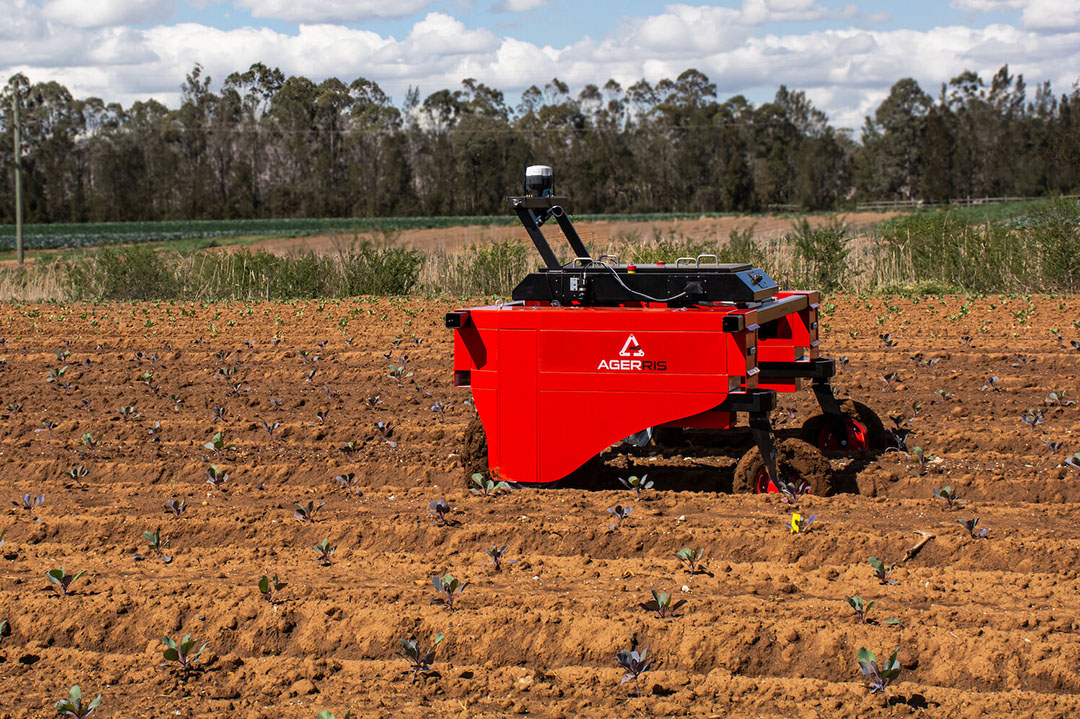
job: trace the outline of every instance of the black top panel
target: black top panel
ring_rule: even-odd
[[[676,306],[712,302],[730,302],[745,304],[763,301],[776,294],[778,286],[764,271],[743,263],[703,265],[687,264],[678,267],[671,265],[631,265],[633,272],[626,266],[595,262],[584,266],[571,264],[560,268],[544,268],[527,276],[515,289],[512,295],[513,300],[556,302],[565,305],[575,303],[593,306],[611,306],[634,302],[664,302]]]

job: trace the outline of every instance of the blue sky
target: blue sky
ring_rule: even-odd
[[[858,128],[899,78],[913,77],[933,96],[941,83],[969,68],[987,78],[1003,64],[1024,75],[1029,86],[1049,79],[1058,92],[1069,91],[1080,76],[1080,0],[910,0],[906,2],[807,0],[733,0],[679,3],[547,0],[105,0],[0,0],[0,14],[13,20],[0,30],[0,80],[21,71],[33,81],[58,80],[80,97],[93,95],[125,104],[151,96],[175,107],[183,77],[198,61],[215,80],[258,61],[319,80],[335,75],[347,82],[361,75],[377,82],[400,104],[407,86],[420,86],[422,96],[472,77],[505,91],[512,102],[526,87],[560,77],[577,93],[585,84],[614,78],[626,86],[643,77],[652,83],[693,66],[713,79],[722,98],[742,93],[755,102],[768,101],[780,83],[805,92],[836,126]]]

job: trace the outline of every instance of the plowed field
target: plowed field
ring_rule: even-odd
[[[1080,710],[1080,471],[1064,464],[1080,444],[1080,358],[1080,300],[975,299],[830,298],[823,321],[825,353],[847,360],[837,387],[911,430],[906,445],[924,448],[926,466],[900,451],[832,462],[857,492],[804,500],[799,512],[818,515],[811,532],[793,536],[785,526],[793,510],[772,496],[732,496],[723,490],[748,439],[737,433],[721,443],[691,433],[663,447],[607,451],[601,488],[520,489],[496,498],[473,497],[464,487],[456,453],[472,413],[465,391],[450,387],[451,336],[442,323],[450,302],[413,299],[242,305],[5,305],[0,313],[0,498],[8,508],[0,520],[0,616],[12,629],[0,642],[0,718],[55,716],[52,705],[73,683],[104,700],[94,717],[312,717],[322,710],[362,717],[607,717],[615,715],[721,717],[1076,717]],[[854,659],[859,646],[886,656],[898,646],[902,670],[886,706],[866,689]],[[162,638],[188,634],[209,645],[186,682],[164,662]],[[398,639],[415,637],[425,649],[437,633],[446,634],[429,672],[412,682]],[[646,648],[653,664],[636,691],[613,660],[618,649]],[[783,396],[778,429],[792,432],[815,412],[808,392]],[[468,582],[451,611],[432,602],[431,576],[448,572]],[[640,608],[655,588],[687,603],[664,620]],[[704,548],[708,572],[689,575],[672,554],[683,547]],[[615,476],[646,473],[656,486],[639,497],[617,488]],[[47,570],[87,571],[63,598],[46,580]],[[266,573],[286,581],[275,604],[261,598],[256,583]],[[950,512],[931,490],[947,484],[970,503]],[[874,599],[869,624],[859,624],[844,597]],[[869,556],[897,563],[889,585],[872,578]],[[452,506],[451,526],[440,526],[426,509],[441,496]],[[159,529],[171,563],[149,552],[143,533]],[[295,503],[325,503],[310,524],[294,519]],[[508,545],[503,571],[493,572],[483,548]],[[631,503],[633,514],[613,532],[608,506]],[[969,538],[958,521],[977,516],[988,537]],[[312,546],[325,538],[337,550],[322,567]],[[179,519],[165,513],[165,501],[183,499],[188,507]],[[45,498],[29,510],[11,504],[27,493]],[[206,481],[210,464],[229,476],[217,488]],[[935,536],[905,562],[920,531]],[[353,472],[355,493],[334,479]],[[1045,402],[1064,389],[1064,404]]]

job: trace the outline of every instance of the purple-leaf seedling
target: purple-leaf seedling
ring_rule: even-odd
[[[689,548],[683,548],[672,555],[680,560],[684,568],[691,576],[701,573],[705,573],[707,569],[705,562],[703,561],[704,553],[704,548],[693,549]]]
[[[61,596],[68,596],[70,593],[69,588],[73,583],[86,573],[86,569],[73,575],[67,573],[63,567],[59,567],[48,571],[46,576]]]
[[[445,417],[445,411],[451,404],[447,402],[437,401],[429,408],[434,412],[438,414],[440,421],[444,421]]]
[[[165,506],[165,513],[170,514],[179,519],[183,515],[187,508],[186,502],[184,499],[174,500],[176,499],[166,501]]]
[[[666,618],[673,617],[677,610],[687,603],[687,600],[683,599],[673,602],[671,593],[659,592],[655,590],[651,590],[653,600],[639,604],[639,606],[647,611],[656,612],[659,618]]]
[[[271,424],[264,420],[261,420],[261,425],[264,430],[268,435],[271,442],[274,438],[274,433],[281,425],[281,423],[276,421],[272,424]]]
[[[313,381],[317,373],[317,369],[311,369],[305,377],[305,382],[309,383]]]
[[[148,544],[148,555],[134,554],[135,561],[139,561],[145,559],[152,555],[160,558],[162,562],[167,564],[171,562],[173,557],[164,553],[164,551],[171,542],[171,539],[162,539],[160,533],[160,527],[153,532],[145,531],[142,533]]]
[[[222,470],[216,465],[210,465],[206,472],[207,482],[209,484],[219,491],[227,491],[225,485],[229,478],[229,474]]]
[[[279,576],[275,574],[272,578],[267,575],[263,575],[258,582],[258,589],[264,600],[274,605],[278,592],[282,590],[287,586],[286,582],[279,580]]]
[[[270,403],[275,410],[280,411],[282,408],[282,400],[279,398],[270,397],[269,400]]]
[[[318,554],[317,559],[321,566],[330,566],[332,556],[335,552],[337,547],[330,545],[327,539],[323,539],[320,543],[312,546],[312,547]]]
[[[792,482],[781,479],[776,485],[781,496],[781,502],[797,507],[799,505],[801,498],[810,493],[811,486],[807,481],[800,478],[797,482]]]
[[[791,534],[803,534],[809,531],[811,527],[817,519],[817,515],[813,514],[806,518],[797,513],[793,513],[788,526]]]
[[[607,511],[615,517],[615,521],[609,526],[609,530],[614,530],[621,526],[624,520],[628,518],[632,511],[632,507],[628,505],[624,506],[618,504],[614,506],[607,508]]]
[[[879,667],[876,655],[872,652],[861,647],[857,653],[857,661],[862,672],[868,680],[871,694],[881,691],[884,704],[888,707],[888,700],[886,696],[886,688],[900,673],[900,667],[897,655],[899,648],[895,649],[888,661],[883,666]]]
[[[453,522],[447,518],[452,509],[444,498],[429,501],[429,507],[428,514],[435,517],[438,524],[445,526],[450,526]]]
[[[194,671],[193,666],[209,642],[204,643],[198,650],[191,653],[197,641],[192,640],[190,632],[177,642],[167,637],[162,638],[166,648],[163,655],[167,662],[176,662],[178,668],[182,673],[183,678],[186,682],[191,671]]]
[[[876,600],[865,601],[859,596],[853,596],[851,597],[845,596],[846,601],[854,611],[860,623],[868,623],[867,615],[874,604]]]
[[[883,342],[887,350],[897,345],[896,341],[892,339],[891,334],[882,334],[878,336]]]
[[[437,646],[445,638],[445,634],[439,633],[435,637],[430,649],[423,651],[416,640],[399,639],[402,646],[402,656],[409,661],[412,678],[411,683],[415,683],[418,674],[430,671],[430,665],[434,660]]]
[[[509,545],[500,546],[496,545],[489,548],[484,548],[484,552],[491,558],[491,562],[496,572],[501,571],[503,559]],[[517,560],[513,560],[509,563],[512,563]]]
[[[148,434],[150,435],[152,444],[159,442],[160,438],[159,436],[162,430],[161,423],[160,421],[155,421],[154,425],[148,428]]]
[[[294,513],[295,518],[302,522],[315,524],[317,512],[325,505],[325,502],[320,502],[316,505],[313,501],[309,501],[305,504],[296,503],[294,506],[298,509]]]
[[[882,392],[893,389],[893,383],[899,381],[899,376],[897,372],[893,372],[878,376],[883,382],[885,386],[882,388]]]
[[[1000,378],[996,376],[988,377],[987,382],[982,386],[982,391],[990,391],[997,392],[1001,391],[997,384],[1000,380]]]
[[[958,492],[949,486],[938,488],[933,488],[933,495],[945,501],[948,510],[952,510],[959,507],[960,504],[966,504],[966,501],[958,499]]]
[[[478,496],[496,496],[502,493],[510,492],[512,488],[510,484],[504,481],[495,482],[481,473],[473,473],[470,478],[470,482],[473,486],[469,488],[471,493]]]
[[[1080,469],[1080,452],[1072,454],[1074,455],[1065,459],[1065,464],[1074,468]]]
[[[382,404],[381,395],[372,395],[374,396],[369,396],[364,399],[364,403],[366,407],[371,408],[375,408]]]
[[[468,582],[462,583],[450,573],[442,576],[433,576],[431,581],[434,588],[441,596],[432,599],[431,603],[445,606],[452,612],[454,609],[454,600],[461,595]]]
[[[633,680],[635,685],[635,695],[639,693],[639,676],[651,668],[652,662],[647,660],[647,648],[640,651],[631,651],[623,649],[618,652],[616,656],[617,663],[628,673],[621,679],[620,684]]]
[[[213,412],[215,420],[221,421],[225,421],[228,414],[228,409],[224,406],[215,404],[213,408]]]
[[[884,585],[889,584],[898,584],[898,582],[889,578],[889,576],[896,566],[895,562],[887,567],[883,562],[874,557],[869,557],[868,560],[873,569],[873,575],[878,579],[880,584]]]
[[[984,528],[976,532],[975,529],[979,521],[979,517],[976,516],[971,519],[965,520],[960,520],[959,523],[965,530],[971,538],[985,538],[990,531],[988,528]]]
[[[325,424],[326,420],[328,417],[330,410],[327,408],[322,408],[316,412],[316,417],[319,421],[320,424]]]
[[[626,488],[634,491],[636,495],[640,495],[641,492],[652,488],[655,482],[647,480],[647,475],[642,475],[640,478],[634,475],[627,478],[618,477],[619,482]]]
[[[85,719],[90,716],[97,707],[101,704],[102,698],[101,694],[88,704],[84,705],[80,685],[70,687],[67,698],[56,702],[55,707],[58,716],[73,719]]]
[[[11,502],[14,506],[22,509],[32,516],[33,510],[44,503],[45,499],[44,495],[33,496],[27,493],[16,501]]]
[[[1021,417],[1021,421],[1028,425],[1033,431],[1037,431],[1039,426],[1044,423],[1044,416],[1046,411],[1046,407],[1029,407]]]
[[[353,473],[345,473],[334,477],[342,489],[358,497],[362,496],[362,492],[359,487],[360,479]]]
[[[1052,441],[1044,439],[1039,439],[1048,449],[1051,455],[1056,454],[1060,450],[1063,445],[1062,441]]]

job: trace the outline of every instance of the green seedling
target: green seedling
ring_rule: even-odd
[[[191,639],[190,632],[177,642],[167,637],[163,637],[163,642],[166,646],[163,655],[167,662],[175,662],[177,667],[182,673],[184,681],[188,680],[189,675],[194,669],[194,664],[207,646],[209,642],[204,643],[198,650],[191,653],[197,641]]]
[[[654,612],[661,618],[666,618],[673,617],[675,612],[687,603],[687,600],[683,599],[673,602],[671,593],[659,592],[655,590],[651,590],[653,600],[638,605],[647,611]]]
[[[88,450],[92,450],[97,447],[100,442],[102,435],[100,434],[96,435],[96,436],[90,433],[84,433],[79,442],[84,445]]]
[[[317,558],[321,566],[330,566],[332,556],[336,551],[336,546],[330,545],[327,539],[323,539],[320,543],[312,546],[312,549],[316,551],[318,555]]]
[[[478,496],[496,496],[502,493],[510,492],[512,488],[510,484],[504,481],[500,481],[496,482],[481,473],[473,473],[470,478],[471,485],[470,490],[471,493]]]
[[[47,571],[47,577],[57,591],[62,596],[68,596],[70,593],[70,586],[77,580],[86,573],[86,569],[73,575],[67,573],[63,567]]]
[[[455,599],[461,595],[468,582],[461,582],[451,574],[440,576],[436,576],[432,577],[432,584],[435,589],[441,596],[432,599],[430,603],[446,606],[451,613],[454,609]]]
[[[215,432],[210,441],[204,444],[204,448],[213,451],[216,455],[226,450],[235,450],[235,445],[228,444],[224,438],[223,432]]]
[[[928,473],[929,465],[937,459],[936,456],[926,454],[922,448],[917,446],[912,450],[910,455],[916,462],[919,466],[919,476],[922,476]]]
[[[159,526],[154,532],[144,531],[143,535],[148,543],[148,555],[136,554],[135,557],[136,561],[147,559],[150,555],[159,557],[163,563],[170,563],[174,557],[164,554],[164,551],[171,542],[171,539],[162,539]]]
[[[327,710],[323,710],[317,715],[316,719],[336,719],[334,714]],[[352,719],[351,710],[346,712],[346,713],[342,719]]]
[[[80,685],[70,687],[67,698],[56,702],[55,707],[57,714],[62,717],[67,717],[73,719],[84,719],[90,716],[97,707],[101,704],[102,698],[101,694],[88,704],[84,706]]]
[[[685,570],[691,575],[693,575],[706,572],[707,568],[703,560],[704,552],[703,548],[694,549],[688,548],[683,548],[672,555],[680,560]]]
[[[210,465],[206,472],[207,483],[220,491],[226,491],[225,485],[229,478],[229,474],[222,470],[216,465]]]
[[[887,567],[883,562],[874,557],[869,557],[868,560],[873,569],[873,575],[879,580],[880,584],[897,584],[898,582],[889,578],[890,573],[895,569],[896,565],[895,563]]]
[[[960,520],[959,523],[965,530],[971,538],[985,538],[990,531],[988,528],[984,528],[976,532],[976,527],[979,522],[979,517],[976,516],[971,519],[965,520]]]
[[[434,661],[437,647],[445,638],[445,634],[439,633],[435,637],[430,649],[423,651],[416,640],[399,639],[402,646],[402,656],[409,661],[412,678],[410,682],[415,683],[418,674],[431,671],[430,665]]]
[[[3,643],[3,639],[11,634],[11,626],[7,620],[0,620],[0,645],[4,644]]]
[[[269,603],[274,604],[277,598],[277,594],[287,586],[286,582],[279,580],[279,576],[275,574],[272,578],[267,575],[263,575],[258,582],[258,589],[263,598]]]
[[[933,491],[934,496],[945,501],[947,509],[952,510],[959,507],[960,504],[965,504],[966,502],[958,498],[958,493],[950,486],[946,486],[941,488],[934,488]]]
[[[875,602],[873,599],[866,603],[860,596],[849,597],[845,596],[845,600],[854,611],[860,623],[868,623],[867,615]]]

